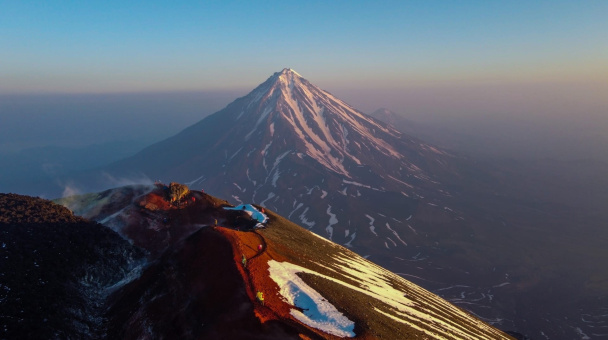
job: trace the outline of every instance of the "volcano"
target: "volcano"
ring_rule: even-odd
[[[151,146],[131,157],[115,163],[102,170],[115,178],[148,178],[185,183],[191,187],[230,200],[232,204],[253,203],[276,212],[293,222],[376,263],[474,313],[485,321],[502,329],[540,336],[558,337],[568,334],[575,338],[579,328],[586,335],[592,325],[583,314],[604,315],[594,293],[579,293],[587,290],[588,282],[600,282],[590,286],[605,287],[594,274],[579,265],[561,265],[573,263],[570,253],[541,240],[556,232],[554,226],[559,225],[560,244],[579,234],[558,215],[546,212],[546,202],[539,202],[516,193],[522,188],[516,179],[506,186],[504,169],[484,164],[417,139],[363,113],[308,81],[290,68],[274,74],[248,94],[172,137]],[[587,251],[581,247],[574,255],[583,262]],[[568,303],[562,296],[577,296],[576,302]],[[77,183],[85,189],[92,180]],[[551,270],[557,262],[560,271]]]
[[[464,158],[399,132],[394,128],[357,110],[328,92],[314,85],[290,68],[274,74],[244,97],[239,98],[223,109],[177,134],[109,167],[105,171],[116,177],[144,176],[165,181],[177,181],[220,197],[226,197],[234,203],[252,202],[277,212],[288,219],[389,269],[432,289],[444,289],[458,282],[466,286],[466,296],[476,301],[456,300],[463,306],[492,322],[513,330],[514,314],[503,315],[503,311],[486,307],[503,299],[494,287],[504,283],[504,273],[491,270],[496,264],[486,255],[487,243],[493,236],[484,225],[465,212],[469,203],[461,199],[460,189],[485,177]],[[508,297],[499,306],[509,305]]]
[[[183,200],[170,204],[167,192],[160,183],[153,187],[126,187],[60,200],[77,214],[101,222],[147,254],[146,264],[136,277],[116,290],[105,299],[104,336],[113,339],[169,338],[192,339],[340,339],[345,338],[368,339],[388,338],[411,339],[509,339],[507,335],[433,294],[340,246],[296,225],[270,210],[257,205],[241,205],[233,207],[225,201],[196,190],[189,191]]]
[[[446,197],[451,194],[441,185],[442,177],[453,177],[455,172],[451,165],[454,156],[444,151],[403,134],[393,128],[354,109],[347,104],[309,82],[290,68],[276,73],[246,96],[238,99],[220,111],[164,141],[149,147],[133,157],[113,165],[109,171],[121,175],[143,173],[151,178],[178,180],[204,189],[219,196],[232,198],[236,202],[251,201],[278,211],[294,221],[331,240],[357,249],[374,238],[390,248],[406,245],[398,230],[411,230],[405,221],[413,214],[416,207],[425,196]]]

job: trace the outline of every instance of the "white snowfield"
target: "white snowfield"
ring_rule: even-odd
[[[272,260],[268,262],[270,275],[280,288],[280,294],[288,303],[303,310],[303,312],[296,309],[291,309],[290,314],[302,323],[332,335],[343,337],[355,337],[354,328],[355,324],[341,313],[330,303],[325,299],[316,291],[309,286],[300,278],[295,274],[299,272],[307,272],[305,268],[286,262],[279,262]]]
[[[437,296],[358,256],[342,254],[325,264],[315,263],[310,266],[318,266],[334,273],[330,276],[322,274],[314,270],[286,262],[279,262],[272,260],[268,262],[270,277],[281,287],[280,292],[286,302],[303,310],[302,312],[292,308],[292,316],[307,325],[331,334],[341,336],[353,336],[354,323],[342,314],[318,292],[309,287],[296,273],[305,273],[315,275],[341,285],[345,288],[364,294],[378,301],[370,310],[424,333],[431,339],[460,339],[464,340],[479,339],[507,339],[504,334],[482,322]],[[357,282],[352,284],[347,282]]]

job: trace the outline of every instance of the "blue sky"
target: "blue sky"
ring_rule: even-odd
[[[330,90],[368,87],[394,89],[415,87],[507,83],[606,83],[608,74],[608,1],[331,1],[213,1],[166,1],[3,1],[0,5],[0,93],[86,93],[202,90],[219,89],[250,89],[284,67],[291,67],[308,79]]]

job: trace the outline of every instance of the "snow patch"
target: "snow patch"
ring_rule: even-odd
[[[373,307],[377,312],[396,320],[404,323],[425,333],[433,339],[476,339],[501,338],[498,332],[453,305],[446,303],[439,297],[405,280],[406,295],[403,290],[396,289],[391,280],[402,280],[394,274],[383,268],[357,257],[347,257],[343,255],[333,259],[340,265],[335,272],[340,272],[357,282],[357,286],[351,285],[333,278],[325,277],[331,280],[383,302],[384,306]],[[477,326],[477,329],[484,329],[487,333],[482,335],[462,325],[455,316]],[[410,296],[417,296],[417,301],[424,301],[424,304],[411,300]]]
[[[292,211],[288,216],[287,218],[290,219],[292,214],[296,211],[303,206],[303,203],[299,203]],[[295,202],[294,203],[295,205]]]
[[[366,216],[369,220],[370,218],[370,226],[369,228],[372,233],[376,236],[378,236],[379,235],[375,232],[375,228],[374,223],[375,219],[369,215],[367,214],[365,214],[365,218]]]
[[[350,248],[352,247],[352,243],[356,237],[356,232],[355,232],[351,234],[351,238],[348,242],[343,245]]]
[[[380,189],[364,184],[356,182],[343,179],[342,183],[349,184],[357,186],[362,187],[373,190],[378,191],[384,192],[385,190]]]
[[[333,225],[337,224],[338,222],[338,218],[337,220],[336,215],[331,212],[331,205],[328,205],[326,212],[330,217],[328,226],[326,228],[327,233],[328,231],[329,236],[329,240],[332,240],[333,234]]]
[[[249,169],[246,169],[246,174],[247,178],[251,181],[254,186],[256,185],[256,181],[252,179],[251,178],[249,174]]]
[[[590,337],[581,330],[581,328],[577,327],[575,328],[574,328],[578,335],[579,335],[581,340],[587,340],[591,339]]]
[[[317,223],[313,221],[310,221],[307,219],[306,214],[309,209],[309,207],[306,207],[304,211],[299,216],[301,223],[311,228]]]
[[[276,186],[278,180],[280,176],[280,172],[277,168],[274,172],[271,182],[271,185],[276,188],[277,184]]]
[[[340,312],[320,294],[304,282],[296,273],[310,271],[302,267],[286,262],[278,262],[274,260],[268,261],[270,277],[280,287],[280,295],[291,305],[303,310],[291,309],[290,314],[299,321],[306,325],[332,335],[342,337],[355,337],[354,329],[355,324]]]
[[[397,232],[391,228],[388,222],[386,224],[387,229],[392,232],[395,236],[403,245],[407,246],[407,243],[401,239]],[[396,247],[396,244],[395,245]]]
[[[266,199],[261,202],[260,203],[261,206],[266,206],[265,203],[267,201],[275,197],[276,195],[274,193],[270,192],[267,197]]]
[[[191,187],[195,184],[195,183],[204,181],[205,175],[203,175],[201,176],[196,179],[192,181],[184,183],[188,186]]]

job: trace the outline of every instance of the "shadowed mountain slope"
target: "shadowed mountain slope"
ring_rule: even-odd
[[[135,247],[108,228],[76,216],[64,207],[43,199],[12,194],[0,194],[0,339],[39,339],[102,338],[106,334],[104,302],[107,296],[114,290],[143,263],[144,251]]]

